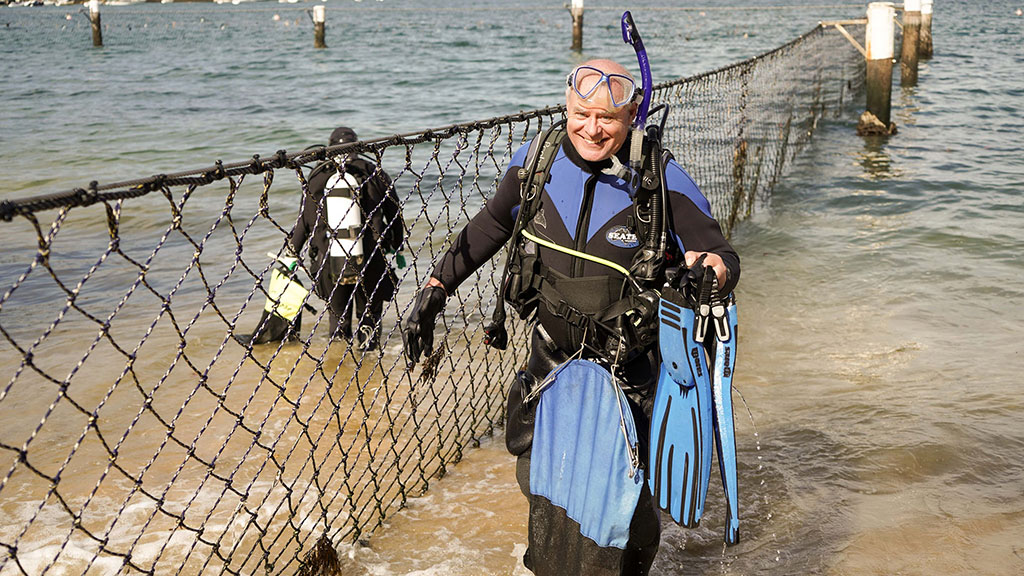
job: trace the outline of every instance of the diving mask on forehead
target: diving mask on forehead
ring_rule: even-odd
[[[607,74],[597,68],[589,66],[579,66],[570,73],[567,78],[567,85],[572,88],[581,99],[589,100],[603,88],[608,91],[609,99],[613,107],[618,108],[634,101],[639,91],[633,79],[628,76],[620,74]]]

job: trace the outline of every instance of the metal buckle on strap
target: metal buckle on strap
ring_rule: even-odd
[[[590,317],[571,306],[563,300],[558,303],[554,312],[554,315],[563,319],[567,322],[581,328],[589,327],[590,321]]]
[[[333,229],[333,238],[340,240],[352,240],[358,238],[363,229],[361,226],[354,226],[346,228]]]
[[[329,190],[326,197],[337,198],[342,198],[354,200],[358,198],[359,191],[346,185],[347,186],[338,186]]]

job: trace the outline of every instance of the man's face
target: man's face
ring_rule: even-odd
[[[570,140],[583,159],[592,162],[598,162],[609,158],[618,151],[628,136],[637,107],[633,102],[617,108],[613,106],[611,96],[606,84],[598,87],[588,99],[583,99],[571,87],[567,91],[567,105],[568,111],[567,130]],[[577,82],[584,94],[602,79],[599,74],[592,73],[578,79]],[[623,100],[623,94],[615,94],[616,99]],[[620,89],[614,83],[611,89]],[[620,70],[611,70],[617,74]]]

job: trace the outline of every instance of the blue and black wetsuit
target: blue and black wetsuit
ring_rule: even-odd
[[[635,512],[626,549],[602,548],[579,533],[579,527],[564,511],[529,491],[529,469],[533,406],[521,405],[529,383],[519,378],[510,391],[506,440],[509,450],[519,457],[517,475],[521,488],[530,501],[529,548],[524,561],[536,574],[646,574],[657,550],[660,537],[659,519],[648,489],[644,489]],[[567,137],[563,139],[529,229],[533,235],[552,243],[607,260],[628,269],[641,245],[635,229],[634,210],[627,182],[615,176],[602,173],[612,162],[590,163],[580,157]],[[538,304],[528,371],[537,382],[581,347],[582,333],[579,325],[567,320],[566,309],[588,313],[601,311],[622,297],[623,275],[604,265],[535,244],[544,275],[555,284],[560,303],[551,298]],[[450,294],[481,265],[496,255],[512,236],[520,203],[519,169],[524,165],[529,145],[521,147],[514,156],[495,195],[458,235],[453,245],[432,272]],[[672,160],[665,168],[669,241],[674,241],[680,253],[690,250],[720,254],[729,272],[723,292],[730,293],[740,276],[740,259],[722,233],[718,222],[711,216],[709,203],[686,172]],[[647,456],[647,433],[658,371],[657,343],[622,366],[624,377],[620,382],[632,405],[641,445],[639,454]],[[626,164],[629,147],[628,140],[619,151],[620,160]]]
[[[611,161],[595,164],[582,160],[566,137],[554,161],[530,230],[544,240],[616,263],[628,269],[640,245],[633,220],[633,205],[626,181],[601,172]],[[459,234],[450,250],[434,269],[433,276],[440,280],[450,295],[474,271],[498,253],[511,236],[520,204],[520,181],[517,170],[524,164],[528,146],[523,145],[513,157],[496,194]],[[717,221],[711,216],[709,203],[686,172],[672,160],[664,170],[668,188],[669,241],[674,240],[681,253],[688,250],[712,252],[721,255],[729,272],[724,293],[730,292],[740,276],[739,257],[724,237]],[[592,313],[603,309],[622,296],[623,275],[606,266],[538,245],[538,255],[550,280],[557,283],[558,291],[572,309]],[[537,308],[537,320],[558,348],[571,353],[579,348],[581,335],[578,327],[565,320],[566,313],[550,302]],[[629,141],[618,152],[625,162]],[[655,369],[647,375],[653,378],[658,373]]]

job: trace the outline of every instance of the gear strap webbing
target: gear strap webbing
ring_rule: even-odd
[[[636,286],[639,287],[636,281],[628,270],[622,266],[614,262],[589,254],[572,249],[541,238],[524,229],[521,233],[525,238],[547,248],[565,253],[571,256],[593,262],[610,268],[622,274]]]
[[[509,277],[510,267],[518,252],[518,237],[533,217],[538,201],[562,140],[566,136],[564,119],[551,126],[531,142],[523,167],[519,172],[521,183],[521,199],[506,260],[499,287],[498,300],[492,316],[492,326],[502,331],[506,317],[504,305],[504,297]]]

